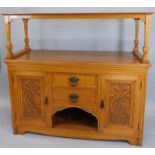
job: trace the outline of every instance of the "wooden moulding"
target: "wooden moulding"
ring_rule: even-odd
[[[129,12],[123,13],[125,12],[120,12],[118,13],[41,13],[25,14],[2,14],[5,16],[9,16],[10,19],[28,19],[106,19],[123,18],[129,18],[134,19],[139,18],[143,20],[145,20],[145,16],[147,15],[151,15],[153,13],[151,12],[137,12],[133,13]]]

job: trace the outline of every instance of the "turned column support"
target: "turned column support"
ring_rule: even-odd
[[[133,53],[136,54],[138,53],[139,49],[139,20],[141,20],[137,18],[136,20],[135,18],[135,35],[134,46]]]
[[[146,15],[146,17],[144,23],[144,43],[143,50],[142,63],[149,63],[149,58],[148,54],[149,50],[148,43],[149,36],[150,26],[150,15]]]
[[[30,50],[29,42],[28,33],[28,19],[23,19],[24,29],[25,36],[24,41],[25,50]]]
[[[5,18],[5,22],[6,34],[7,43],[6,46],[7,50],[7,54],[6,59],[12,59],[13,57],[12,49],[11,36],[11,22],[12,20],[8,17],[10,16],[6,16]]]

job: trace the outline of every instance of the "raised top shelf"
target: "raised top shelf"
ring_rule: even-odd
[[[18,56],[24,54],[28,52],[30,52],[29,38],[28,35],[28,21],[31,19],[134,19],[135,21],[135,34],[134,47],[132,52],[135,57],[142,63],[146,63],[149,64],[149,57],[148,53],[149,51],[148,44],[150,25],[150,18],[152,14],[152,12],[118,12],[116,13],[112,12],[110,13],[40,13],[12,14],[3,14],[4,16],[6,26],[7,48],[7,55],[6,59],[13,59]],[[24,50],[21,51],[16,54],[13,53],[12,48],[13,47],[11,41],[11,24],[14,19],[19,19],[23,20],[24,30],[25,37],[24,40]],[[142,48],[143,54],[139,48],[139,20],[142,20],[144,25],[144,44]],[[115,55],[110,55],[113,56]]]
[[[104,18],[102,19],[110,18],[108,19],[117,18],[139,18],[144,20],[146,16],[146,15],[150,15],[154,13],[152,12],[119,12],[115,13],[113,12],[109,13],[104,12],[106,13],[35,13],[15,14],[1,14],[8,17],[11,19],[20,19],[18,18],[24,19],[22,18],[31,19],[101,19]]]

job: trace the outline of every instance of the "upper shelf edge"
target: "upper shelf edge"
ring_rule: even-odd
[[[12,19],[24,18],[35,19],[80,19],[84,18],[87,19],[104,18],[142,18],[142,17],[147,15],[151,15],[154,13],[152,12],[119,12],[115,13],[113,12],[111,13],[34,13],[18,14],[1,14],[4,16],[8,16]]]

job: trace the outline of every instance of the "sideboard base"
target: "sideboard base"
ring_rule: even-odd
[[[93,132],[88,134],[88,133],[83,131],[79,131],[64,129],[59,129],[61,130],[56,129],[44,128],[40,128],[30,127],[26,128],[21,126],[17,128],[15,132],[14,130],[14,134],[18,134],[23,135],[27,133],[35,133],[44,135],[60,137],[66,138],[83,139],[99,140],[103,140],[107,141],[111,140],[112,141],[127,141],[129,144],[134,145],[142,146],[142,140],[136,137],[123,136],[115,135],[110,135],[97,132]]]

